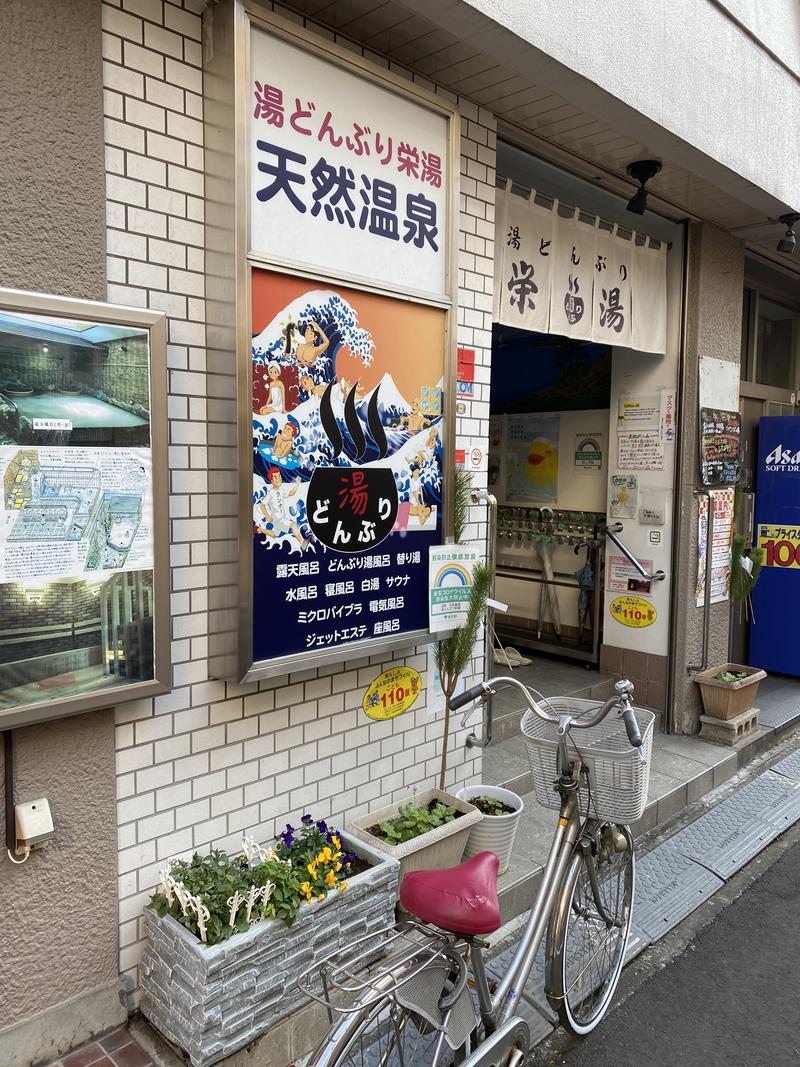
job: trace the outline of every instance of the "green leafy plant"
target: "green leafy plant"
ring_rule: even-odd
[[[715,680],[731,683],[742,681],[748,678],[749,676],[748,672],[740,672],[720,671],[713,676]]]
[[[375,829],[377,835],[393,845],[404,843],[440,826],[453,821],[459,815],[454,807],[433,801],[428,807],[420,807],[410,803],[400,806],[398,816],[382,822]]]
[[[513,813],[514,809],[496,797],[485,795],[470,798],[470,803],[477,807],[484,815],[499,816]]]
[[[735,533],[732,541],[731,556],[730,597],[732,603],[738,606],[747,621],[752,615],[752,591],[757,581],[765,561],[765,550],[752,546],[752,540],[748,534]],[[741,482],[735,485],[734,510],[734,525],[741,510],[743,489]]]
[[[150,905],[160,917],[169,914],[209,946],[224,941],[236,933],[246,931],[252,923],[264,919],[279,920],[291,927],[303,902],[322,901],[330,891],[345,892],[357,856],[343,849],[340,833],[309,815],[303,815],[299,830],[289,825],[279,837],[277,850],[265,850],[246,839],[247,855],[231,858],[224,851],[214,850],[203,857],[196,852],[190,860],[173,860],[161,874],[161,887],[151,898]]]
[[[446,774],[451,715],[451,702],[460,679],[471,662],[474,646],[485,618],[487,603],[493,589],[494,567],[480,563],[474,566],[467,615],[464,623],[455,629],[451,636],[438,642],[435,651],[435,661],[445,702],[442,753],[439,780],[439,788],[444,791]],[[456,471],[454,486],[454,537],[457,544],[462,542],[472,495],[472,481],[469,473],[460,469]]]

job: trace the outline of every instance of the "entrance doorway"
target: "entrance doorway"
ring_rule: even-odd
[[[505,645],[535,653],[561,657],[589,668],[599,666],[603,623],[602,602],[608,483],[608,459],[612,350],[610,346],[494,325],[490,403],[489,489],[498,497],[497,562],[497,597],[510,606],[506,615],[497,618],[498,635]]]

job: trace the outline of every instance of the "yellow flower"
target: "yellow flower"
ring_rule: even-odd
[[[332,835],[332,841],[337,850],[341,848],[341,841],[337,835]]]
[[[321,852],[317,858],[317,863],[326,863],[330,862],[332,857],[332,853],[330,848],[326,846]]]
[[[312,861],[307,867],[308,872],[312,878],[316,878],[316,869],[318,860],[316,861]]]
[[[326,894],[324,893],[320,893],[317,898],[318,901],[321,901],[325,899]]]
[[[307,901],[310,901],[313,893],[312,886],[307,882],[303,882],[300,887],[301,892],[305,895]]]
[[[339,892],[343,892],[347,889],[348,885],[346,881],[339,883],[338,888]]]
[[[341,870],[342,868],[342,864],[338,862],[335,865],[334,870],[337,872]]]
[[[328,887],[333,888],[336,884],[336,876],[335,872],[331,870],[327,874],[325,878],[325,882]]]

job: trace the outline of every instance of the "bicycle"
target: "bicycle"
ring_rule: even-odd
[[[298,980],[303,991],[327,1006],[331,1029],[308,1063],[313,1067],[522,1067],[530,1048],[529,1024],[515,1013],[546,929],[545,991],[564,1028],[577,1035],[589,1034],[603,1018],[617,986],[629,935],[635,884],[635,859],[632,836],[626,822],[639,818],[645,807],[654,715],[632,705],[633,684],[623,678],[603,706],[570,698],[533,699],[530,689],[514,678],[500,677],[481,682],[453,700],[454,710],[491,695],[500,684],[519,687],[529,706],[520,726],[527,741],[537,800],[560,811],[552,845],[525,931],[507,969],[493,990],[487,976],[483,952],[489,945],[484,938],[502,925],[496,885],[498,858],[487,851],[449,870],[408,872],[400,888],[400,905],[414,918],[364,938],[314,967]],[[580,750],[571,736],[573,730],[594,730]],[[613,708],[619,713],[615,721],[602,725]]]

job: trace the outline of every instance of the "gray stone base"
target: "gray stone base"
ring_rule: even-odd
[[[296,985],[296,980],[319,960],[353,943],[357,939],[393,924],[398,882],[399,862],[344,834],[346,847],[369,860],[374,866],[351,879],[345,893],[331,893],[324,901],[302,906],[293,927],[269,920],[256,923],[250,929],[216,946],[205,946],[171,916],[160,917],[149,907],[145,912],[145,928],[149,942],[141,961],[142,991],[141,1012],[171,1042],[187,1052],[194,1067],[206,1067],[243,1049],[242,1063],[250,1062],[250,1045],[269,1030],[277,1049],[281,1021],[295,1014],[309,1002]],[[291,1048],[295,1041],[290,1027],[284,1036]]]
[[[127,1015],[122,988],[122,980],[118,978],[109,984],[98,987],[36,1014],[12,1026],[0,1029],[0,1064],[4,1067],[30,1067],[57,1059],[70,1050],[109,1030],[126,1023]]]
[[[729,719],[725,719],[704,715],[700,715],[700,739],[734,747],[746,744],[758,733],[759,725],[759,709],[752,708]]]

